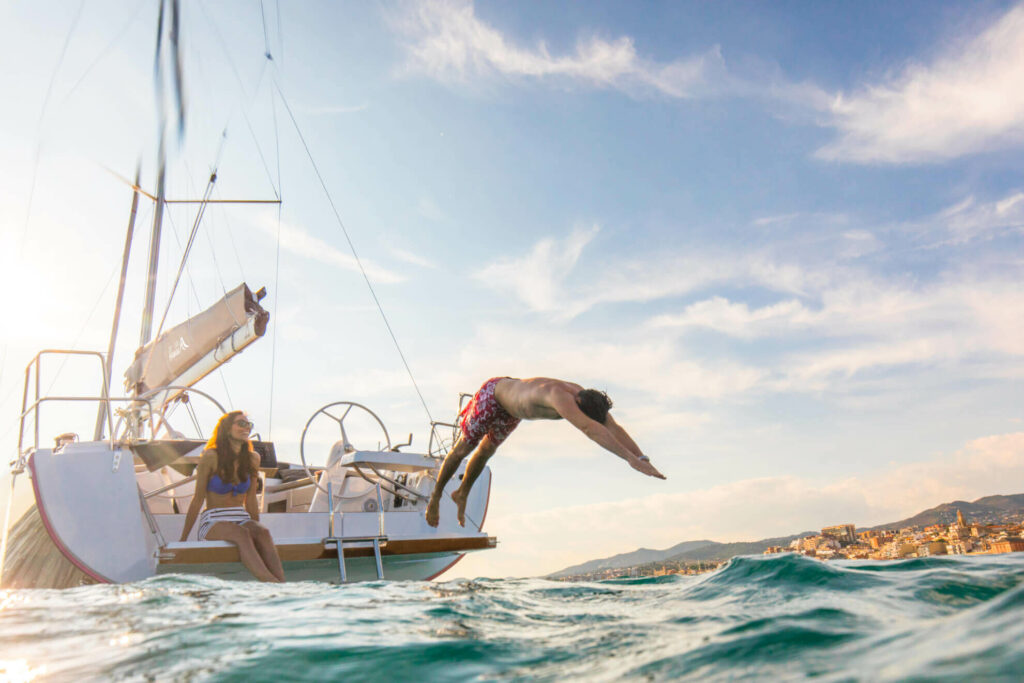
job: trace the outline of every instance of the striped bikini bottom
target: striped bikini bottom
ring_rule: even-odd
[[[203,511],[199,519],[199,526],[197,534],[198,540],[205,540],[208,532],[213,525],[222,522],[234,523],[240,525],[253,520],[243,507],[222,507],[220,508],[208,508]]]

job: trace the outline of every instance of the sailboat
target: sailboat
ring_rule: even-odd
[[[205,402],[221,414],[228,411],[217,398],[196,384],[263,337],[272,321],[262,303],[267,289],[240,284],[212,305],[181,323],[152,333],[161,224],[165,207],[163,136],[156,193],[143,191],[137,174],[132,186],[132,206],[109,345],[106,352],[56,348],[39,351],[25,368],[17,453],[10,465],[10,485],[0,543],[0,588],[61,588],[93,583],[124,583],[166,574],[198,574],[238,580],[251,580],[232,543],[195,539],[178,542],[195,488],[195,469],[206,442],[184,436],[175,423],[175,410],[192,414],[192,405]],[[394,444],[382,419],[367,406],[350,399],[311,407],[296,453],[278,453],[273,442],[254,438],[253,447],[260,456],[259,498],[260,522],[271,531],[289,581],[427,580],[440,576],[467,553],[494,548],[498,541],[483,530],[491,488],[491,471],[486,468],[473,488],[466,507],[467,526],[459,526],[450,493],[461,477],[453,477],[441,501],[441,523],[435,528],[425,524],[424,511],[443,453],[455,434],[455,424],[430,420],[427,453],[402,451],[409,444]],[[112,364],[139,197],[154,203],[141,342],[124,376],[125,392],[112,390]],[[43,366],[71,356],[94,362],[96,395],[68,395],[42,388]],[[91,426],[70,425],[58,435],[41,434],[40,411],[86,402],[98,406],[90,440],[77,438]],[[351,438],[353,420],[374,424],[380,431],[374,444]],[[165,7],[177,33],[177,0],[160,0],[162,27]],[[310,435],[326,427],[336,440],[327,446]],[[166,32],[158,29],[157,50],[172,49],[160,39]],[[200,211],[213,202],[208,193],[199,203]]]

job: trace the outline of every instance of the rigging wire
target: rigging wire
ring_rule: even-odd
[[[119,271],[119,265],[112,270],[108,280],[101,291],[99,296],[93,305],[86,319],[74,340],[71,347],[72,350],[77,350],[79,342],[86,329],[91,322],[101,301],[109,288],[114,276]],[[56,382],[59,378],[70,356],[64,355],[62,360],[47,389],[46,394],[51,392]],[[11,392],[0,402],[2,406],[10,397],[17,385],[14,385]],[[2,436],[6,437],[12,427]]]
[[[221,293],[220,297],[227,294],[226,285],[216,255],[216,250],[212,239],[211,230],[203,231],[208,243],[210,255],[213,262],[215,274],[220,285]],[[243,281],[244,279],[244,271],[243,273]]]
[[[208,24],[215,35],[243,95],[249,100],[248,105],[240,110],[276,198],[280,202],[281,192],[280,154],[278,128],[276,117],[276,109],[274,109],[274,120],[277,172],[277,184],[272,175],[263,150],[248,114],[248,108],[252,106],[260,92],[267,69],[267,64],[273,61],[270,47],[263,1],[261,0],[260,7],[264,38],[264,58],[259,77],[250,97],[237,67],[220,30],[203,7],[203,12]],[[276,339],[277,325],[274,325],[272,340],[272,352],[270,387],[270,405],[268,411],[268,439],[272,433],[274,379],[276,359]],[[278,207],[277,258],[274,289],[275,295],[274,314],[277,314],[280,248],[281,206],[279,202]],[[240,269],[244,273],[229,225],[229,235]],[[273,107],[273,94],[271,90],[271,102]]]
[[[422,405],[432,423],[434,421],[426,402],[397,339],[358,254],[317,165],[289,104],[279,84],[275,78],[274,85],[291,120],[335,216],[374,301],[403,363]]]
[[[214,249],[210,230],[203,231],[209,247],[209,252],[213,261],[215,275],[220,285],[220,293],[215,293],[215,299],[226,293],[226,286],[219,268]],[[188,162],[183,160],[185,166],[189,196],[195,196],[195,189],[193,181],[193,176],[189,166]],[[186,275],[195,290],[193,277],[192,279],[191,269],[187,267]],[[198,308],[197,310],[202,310],[202,305],[199,301],[198,296],[196,296]],[[216,291],[216,284],[214,288]]]
[[[277,207],[277,225],[274,288],[274,315],[279,316],[280,274],[281,234],[282,216],[282,206],[280,202]],[[274,324],[273,328],[271,354],[270,386],[268,424],[268,439],[272,440],[274,389],[276,369],[276,349],[278,324]],[[274,94],[269,91],[275,135],[275,153],[277,165],[278,199],[282,199],[283,191],[283,185],[281,175],[279,132]]]
[[[246,278],[245,271],[233,234],[233,230],[228,215],[227,211],[221,210],[221,217],[227,228],[227,233],[234,257],[240,274],[244,281]],[[223,278],[221,278],[222,287],[224,287]],[[218,269],[218,276],[220,274]]]
[[[251,107],[259,93],[266,72],[269,59],[263,59],[260,75],[251,96],[248,93],[239,71],[231,55],[226,42],[218,27],[206,12],[204,4],[200,3],[200,7],[207,22],[213,32],[244,97],[249,101],[247,107]],[[241,112],[251,135],[263,166],[276,197],[280,198],[264,154],[247,113],[247,108],[241,108]]]
[[[185,404],[187,412],[196,430],[197,435],[202,436],[203,431],[199,423],[198,418],[192,405],[191,401]]]
[[[275,0],[278,35],[279,57],[278,63],[283,64],[284,47],[283,42],[283,33],[280,8],[280,0]]]
[[[186,266],[186,274],[189,285],[198,310],[203,308],[202,303],[195,285],[194,279],[191,274],[191,270]],[[234,403],[221,367],[217,367],[217,372],[225,391],[229,405]],[[181,248],[181,241],[175,224],[173,220],[172,213],[168,211],[166,217],[171,227],[173,235],[180,250]]]
[[[81,75],[62,100],[62,105],[66,105],[79,86],[83,83],[86,78],[105,56],[111,51],[114,46],[132,26],[145,6],[143,3],[138,3],[135,13],[131,17],[119,30],[114,37],[97,55]]]
[[[270,48],[266,19],[263,0],[260,0],[260,10],[263,29],[265,49],[265,56],[268,61],[273,59]]]
[[[212,171],[191,231],[174,281],[156,334],[153,338],[158,338],[163,329],[176,290],[187,263],[188,257],[193,245],[217,178],[216,170],[219,165],[220,153],[223,149],[224,136],[222,137],[220,149]]]
[[[208,187],[200,206],[200,210],[198,214],[183,255],[181,264],[173,286],[156,337],[161,333],[176,289],[182,273],[182,269],[186,265],[190,251],[194,242],[196,232],[211,195],[213,185],[226,138],[227,127],[225,127],[217,157]],[[248,97],[250,106],[258,95],[266,70],[267,59],[263,63],[260,75],[251,97],[247,95],[245,85],[227,47],[226,42],[217,26],[211,19],[204,5],[200,2],[200,7],[207,22],[216,37],[241,89],[243,96]],[[263,153],[256,136],[246,108],[242,108],[241,112],[254,141],[265,170],[276,197],[280,199],[280,194],[275,186]],[[233,403],[222,368],[218,368],[218,372],[230,404]],[[244,279],[244,270],[241,266],[241,262],[229,226],[229,235],[235,255]],[[226,291],[219,267],[214,256],[215,265],[218,276],[221,280],[222,289]],[[192,282],[193,292],[198,302],[198,297],[195,293],[195,286]],[[188,281],[193,282],[190,275]]]
[[[24,246],[29,227],[37,179],[39,162],[41,155],[41,132],[46,113],[57,76],[62,66],[73,35],[76,30],[86,1],[82,0],[71,23],[57,62],[51,75],[37,121],[36,128],[36,144],[33,157],[32,169],[29,193],[23,227],[18,242],[18,256],[19,262],[24,254]],[[3,344],[3,351],[0,355],[0,381],[3,377],[6,363],[8,347],[8,341]]]
[[[72,37],[78,25],[84,6],[84,0],[82,0],[74,17],[65,40],[59,57],[51,76],[37,122],[36,139],[36,147],[34,155],[32,176],[30,186],[29,197],[22,234],[19,243],[19,259],[23,252],[24,242],[27,235],[34,197],[39,161],[41,154],[41,130],[56,79],[65,58]]]
[[[272,335],[271,352],[271,361],[268,404],[268,439],[272,440],[273,430],[273,413],[275,390],[277,330],[279,325],[275,323]],[[277,221],[274,282],[274,303],[273,307],[275,317],[279,314],[281,235],[282,204],[277,205]],[[269,91],[275,140],[275,154],[278,190],[278,199],[282,200],[283,188],[281,174],[279,128],[276,113],[276,105],[273,91]],[[264,68],[273,58],[270,51],[265,14],[263,10],[263,0],[261,0],[261,16],[263,24],[265,43],[265,57]],[[280,8],[277,4],[278,23],[280,18]]]
[[[192,276],[190,267],[186,265],[186,275],[193,298],[197,306],[197,310],[202,310],[202,302],[199,296],[196,288],[194,279]],[[173,215],[170,211],[166,211],[165,216],[170,226],[179,251],[182,249],[181,239],[178,233],[176,225],[173,219]],[[166,259],[166,255],[162,254],[161,257]],[[192,309],[187,307],[187,313]]]
[[[275,194],[275,198],[280,200],[280,194],[277,186],[275,185],[273,177],[264,155],[263,151],[247,113],[243,109],[242,113],[248,129],[256,147],[259,156],[262,163],[268,179]],[[262,81],[264,69],[261,73],[260,80]]]
[[[111,273],[99,296],[93,305],[84,323],[76,336],[71,348],[73,350],[77,350],[79,341],[90,323],[98,307],[110,286],[115,276],[120,271],[120,263],[111,272]],[[46,391],[48,396],[64,368],[70,356],[64,355],[58,368]]]

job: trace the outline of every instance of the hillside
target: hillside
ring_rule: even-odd
[[[1009,515],[1024,514],[1024,494],[1015,494],[1011,495],[998,495],[983,497],[973,502],[957,501],[942,504],[903,520],[871,527],[870,530],[895,529],[913,526],[929,526],[935,524],[950,524],[956,522],[956,510],[960,510],[969,522],[978,522],[986,524],[997,523]]]
[[[722,561],[737,555],[762,553],[768,546],[784,546],[796,539],[816,532],[805,532],[783,537],[771,538],[748,542],[722,543],[707,540],[682,542],[665,550],[640,549],[606,558],[597,559],[563,569],[547,576],[554,578],[577,575],[608,569],[617,569],[664,561]],[[939,505],[902,520],[870,527],[869,530],[897,529],[914,526],[924,527],[939,523],[948,524],[955,522],[957,509],[961,510],[967,521],[988,524],[998,523],[1009,517],[1024,517],[1024,494],[986,496],[972,502],[954,501]]]
[[[814,532],[804,532],[784,537],[770,538],[752,542],[719,543],[715,542],[666,558],[671,561],[722,561],[727,560],[737,555],[760,554],[770,546],[785,546],[796,539]]]
[[[642,548],[631,552],[600,559],[593,560],[577,565],[571,566],[550,575],[551,578],[589,573],[596,571],[629,567],[668,559],[689,551],[693,551],[707,545],[720,545],[708,540],[683,542],[664,550],[655,550]]]

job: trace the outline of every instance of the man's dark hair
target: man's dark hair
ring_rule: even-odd
[[[604,424],[606,420],[608,412],[613,405],[611,400],[605,392],[600,391],[593,389],[586,389],[579,391],[576,397],[576,404],[584,414],[599,423]]]

